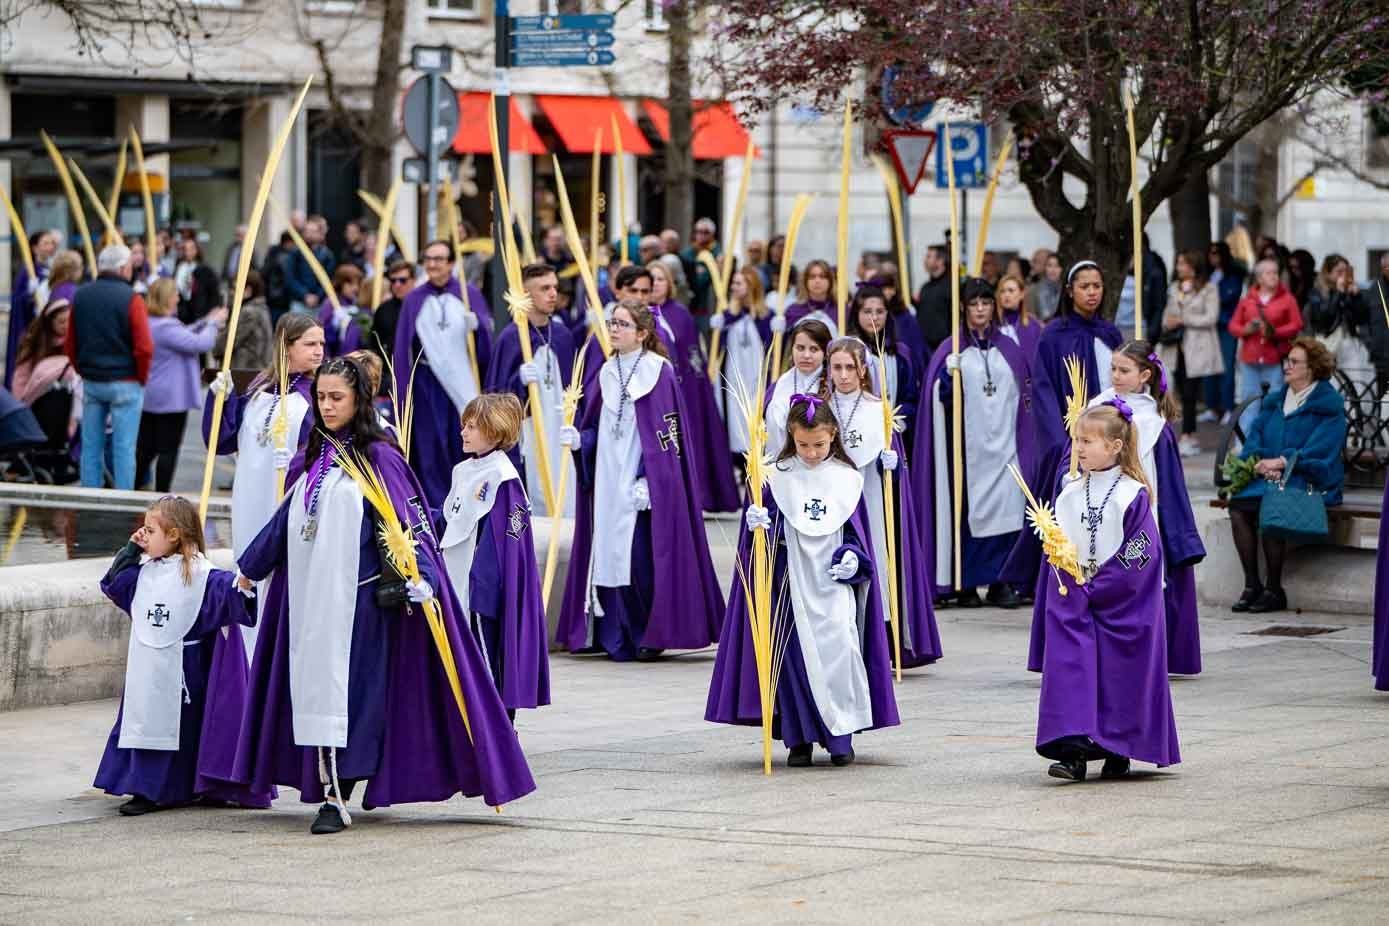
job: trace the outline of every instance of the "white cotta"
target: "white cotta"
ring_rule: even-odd
[[[237,435],[237,456],[232,488],[231,526],[234,556],[238,559],[274,515],[279,503],[276,494],[278,480],[274,462],[274,441],[269,439],[262,445],[261,438],[268,414],[272,419],[279,414],[275,395],[267,390],[259,390],[247,400]],[[309,401],[297,390],[290,390],[283,402],[287,423],[287,441],[292,452],[300,434],[304,418],[310,411]],[[254,654],[260,623],[258,619],[255,627],[241,627],[248,663]],[[263,616],[271,576],[257,584],[258,618]]]
[[[302,532],[309,518],[305,505],[306,477],[301,476],[289,496],[287,552],[289,625],[289,670],[294,742],[300,746],[347,747],[348,722],[348,686],[351,645],[356,609],[364,496],[353,480],[335,466],[324,476],[317,506],[317,525],[311,539],[305,539]]]
[[[1134,424],[1138,433],[1138,448],[1141,465],[1150,486],[1157,487],[1157,476],[1155,462],[1155,447],[1165,428],[1167,422],[1158,409],[1157,401],[1148,393],[1124,393],[1120,396],[1132,411]],[[1112,386],[1100,393],[1088,403],[1088,407],[1095,407],[1113,399],[1116,393]],[[1152,503],[1156,509],[1157,499],[1152,498]]]
[[[761,399],[757,394],[764,355],[763,343],[754,318],[745,311],[725,327],[721,342],[721,351],[724,357],[720,387],[723,392],[723,407],[732,452],[741,454],[748,450],[748,425],[744,407],[750,408]]]
[[[879,355],[870,351],[868,355],[868,366],[873,387],[878,395],[885,395],[895,407],[898,403],[899,396],[898,375],[898,365],[895,360],[896,354]],[[886,371],[886,384],[884,384],[884,367]]]
[[[642,446],[636,423],[636,402],[652,392],[668,362],[655,353],[631,353],[605,361],[599,376],[602,404],[597,440],[592,551],[589,566],[589,587],[623,588],[631,583],[631,548],[638,513],[631,494],[641,460]],[[622,402],[622,380],[619,376],[631,378],[627,383],[628,399]],[[596,596],[589,594],[590,611],[598,614]]]
[[[191,562],[191,581],[184,581],[184,559],[180,554],[142,562],[130,610],[132,625],[128,645],[119,748],[173,751],[179,749],[182,702],[185,685],[183,673],[184,639],[193,627],[200,612],[212,566],[200,553]]]
[[[1089,385],[1090,390],[1098,387],[1101,391],[1110,388],[1112,384],[1112,361],[1113,351],[1105,342],[1098,338],[1093,338],[1093,346],[1098,376],[1098,381]]]
[[[972,344],[960,351],[964,425],[963,444],[969,531],[973,537],[991,537],[1023,529],[1026,504],[1006,466],[1018,464],[1017,437],[1019,390],[1010,366],[999,351],[990,349],[985,366],[985,353]],[[949,461],[950,431],[938,389],[932,389],[936,583],[943,586],[953,583],[953,494],[951,488],[952,469]],[[985,386],[991,380],[995,394],[987,395]],[[953,388],[948,378],[943,388]]]
[[[799,645],[813,699],[824,725],[837,737],[872,726],[871,698],[861,642],[864,612],[863,598],[850,586],[836,581],[828,574],[835,553],[843,542],[844,526],[858,505],[863,492],[862,475],[853,467],[832,459],[811,468],[796,456],[771,468],[768,485],[782,515],[780,523],[785,541],[789,591]]]
[[[1090,503],[1098,508],[1117,480],[1119,484],[1115,487],[1112,495],[1100,512],[1101,521],[1096,533],[1095,562],[1100,568],[1123,547],[1125,540],[1124,518],[1130,506],[1142,488],[1140,483],[1126,475],[1116,466],[1108,470],[1091,474]],[[1057,521],[1065,534],[1076,546],[1079,562],[1084,566],[1090,559],[1090,537],[1086,520],[1085,473],[1079,473],[1075,478],[1067,476],[1055,506]],[[1159,538],[1148,538],[1155,544]]]
[[[883,424],[881,399],[860,392],[852,394],[836,393],[830,401],[841,429],[841,439],[848,454],[863,477],[863,496],[872,535],[875,570],[884,618],[889,620],[888,541],[883,477],[878,465],[881,453],[888,448],[887,437]],[[862,400],[857,411],[853,411],[854,403],[861,396]]]
[[[350,326],[355,323],[356,318],[360,311],[356,305],[337,305],[332,312],[332,320],[337,338],[341,341],[345,337]]]
[[[562,467],[569,470],[563,516],[572,517],[575,511],[576,483],[572,455],[559,441],[559,432],[563,425],[563,408],[566,371],[562,369],[550,347],[542,344],[533,351],[533,362],[540,375],[536,385],[540,393],[543,426],[550,458],[549,471],[557,493]],[[537,495],[543,500],[544,495],[540,470],[534,419],[530,414],[529,405],[524,403],[526,414],[522,427],[521,442],[527,477],[527,485],[535,488]]]
[[[440,544],[451,584],[462,607],[466,610],[470,607],[470,574],[482,520],[490,514],[501,486],[507,481],[519,478],[516,468],[504,451],[497,449],[482,457],[464,460],[454,467],[450,489],[444,503],[443,514],[446,525]]]
[[[415,332],[432,373],[444,389],[459,414],[479,393],[466,346],[467,325],[465,315],[466,309],[462,300],[451,292],[431,293],[425,298],[417,317]]]
[[[794,365],[777,380],[764,412],[764,423],[767,434],[766,451],[771,458],[779,455],[785,444],[791,397],[797,394],[819,394],[823,366],[808,374],[801,373]]]

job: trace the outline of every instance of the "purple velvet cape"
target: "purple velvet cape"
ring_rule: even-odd
[[[1006,310],[1004,314],[1005,322],[1013,326],[1019,337],[1019,342],[1025,357],[1030,361],[1037,355],[1037,351],[1044,327],[1033,314],[1029,316],[1028,322],[1025,326],[1020,324],[1020,312],[1016,310]]]
[[[1060,596],[1056,575],[1048,568],[1045,595],[1047,645],[1043,669],[1036,744],[1038,753],[1052,759],[1065,759],[1066,748],[1057,742],[1067,737],[1086,737],[1103,751],[1164,767],[1180,762],[1180,755],[1168,681],[1161,584],[1163,572],[1161,545],[1148,543],[1148,558],[1135,564],[1116,554],[1104,563],[1090,583],[1078,586],[1069,576],[1063,577],[1068,594]],[[1151,541],[1158,534],[1147,491],[1141,489],[1124,514],[1125,543],[1144,532]]]
[[[899,313],[890,313],[899,343],[906,348],[906,355],[916,372],[924,371],[928,365],[932,355],[918,321],[913,311],[908,306]]]
[[[333,320],[334,311],[331,302],[324,300],[318,312],[318,320],[325,333],[325,356],[329,358],[339,357],[360,349],[366,341],[363,325],[360,319],[356,320],[349,324],[344,334],[340,338]],[[364,309],[368,317],[371,313]]]
[[[36,277],[31,277],[26,268],[21,267],[15,279],[12,291],[8,321],[3,383],[4,389],[11,389],[19,348],[25,333],[38,313],[34,303],[37,286],[47,275],[47,268],[39,264],[36,268]]]
[[[448,292],[463,300],[462,290],[457,277],[450,277],[446,287],[440,289],[427,282],[413,289],[404,299],[397,325],[391,360],[395,376],[395,395],[402,397],[402,409],[413,369],[413,417],[408,458],[423,487],[430,507],[441,506],[449,490],[453,466],[464,457],[459,422],[461,414],[424,360],[415,367],[415,359],[424,353],[415,334],[421,308],[429,294]],[[491,312],[481,292],[468,285],[468,304],[479,319],[475,342],[480,374],[479,392],[487,381],[493,330]],[[466,354],[466,332],[459,331],[458,350]]]
[[[914,446],[912,486],[918,505],[918,521],[929,581],[935,583],[935,520],[939,518],[954,519],[952,506],[939,511],[935,500],[933,390],[940,388],[947,390],[946,405],[947,441],[951,425],[950,404],[953,399],[953,388],[948,377],[942,382],[951,346],[948,339],[936,349],[922,384]],[[1009,338],[991,329],[988,345],[1003,357],[1016,382],[1019,394],[1016,431],[1016,445],[1020,470],[1025,480],[1032,483],[1038,462],[1034,397],[1036,385],[1020,347]],[[967,397],[961,392],[966,404],[961,414],[964,427],[963,441],[968,441],[970,410]],[[962,543],[970,536],[966,506],[962,528]],[[936,594],[945,595],[954,591],[953,585],[935,585]],[[970,342],[962,332],[961,350]],[[961,469],[968,480],[967,465]]]
[[[239,431],[250,400],[265,381],[259,377],[245,393],[229,393],[224,403],[222,422],[218,432],[217,455],[229,455],[239,451]],[[291,390],[298,393],[309,403],[296,441],[290,449],[301,449],[306,445],[314,424],[313,407],[315,403],[312,374],[299,375],[297,382],[291,378]],[[210,389],[203,404],[202,436],[206,447],[211,434],[211,424],[216,400]],[[268,392],[278,392],[278,383],[265,385]]]
[[[898,467],[893,476],[893,491],[897,537],[897,558],[899,618],[906,630],[902,644],[902,667],[910,668],[928,664],[941,658],[943,654],[934,607],[932,577],[933,560],[927,555],[932,546],[923,539],[923,521],[917,509],[919,502],[914,491],[903,435],[894,434],[893,449],[898,455]]]
[[[397,511],[411,518],[422,573],[436,592],[471,723],[472,741],[465,729],[428,625],[417,605],[384,612],[374,603],[375,582],[359,586],[349,682],[349,742],[339,753],[339,776],[353,778],[352,763],[371,770],[362,805],[368,809],[401,803],[444,801],[456,794],[482,796],[489,805],[505,804],[533,791],[535,786],[519,743],[450,584],[422,503],[422,487],[393,443],[378,440],[366,453],[381,475]],[[297,746],[293,738],[289,677],[289,636],[287,534],[288,504],[303,504],[302,491],[288,495],[276,515],[242,556],[239,568],[256,581],[273,573],[255,655],[234,769],[235,779],[263,789],[277,783],[297,788],[304,802],[322,801],[325,787],[319,782],[317,748]],[[379,754],[352,757],[358,709],[365,714],[379,709]],[[368,577],[380,573],[381,564],[375,541],[374,515],[364,503],[360,573]],[[384,628],[377,652],[361,652],[356,624]],[[360,678],[372,665],[385,671],[374,679]],[[302,459],[297,457],[289,478],[302,473]]]
[[[551,703],[546,620],[540,579],[531,531],[531,507],[519,480],[507,480],[498,487],[494,505],[478,529],[479,535],[469,576],[469,599],[467,613],[474,616],[473,630],[484,638],[491,674],[506,709],[533,708]]]
[[[1389,691],[1389,524],[1381,517],[1377,553],[1374,599],[1374,618],[1372,664],[1376,690]],[[1382,506],[1389,506],[1389,486],[1387,484]]]
[[[202,796],[257,808],[269,807],[274,793],[273,787],[254,788],[221,780],[227,757],[235,750],[246,693],[247,663],[239,625],[253,626],[256,619],[255,600],[243,597],[234,587],[235,574],[215,568],[209,575],[203,601],[194,624],[184,638],[183,656],[183,673],[189,699],[181,706],[179,750],[128,749],[118,747],[123,721],[123,703],[106,744],[93,786],[114,795],[138,795],[161,804],[178,804]],[[129,614],[140,573],[138,550],[127,549],[125,568],[114,569],[101,581],[102,592],[119,608]]]
[[[653,649],[701,649],[718,640],[719,618],[726,607],[711,560],[701,509],[695,494],[696,480],[683,429],[685,414],[672,370],[664,366],[652,391],[634,402],[641,453],[641,472],[648,483],[651,506],[649,514],[653,565],[656,578],[653,601],[641,646]],[[582,491],[577,495],[575,525],[556,643],[572,652],[587,647],[588,617],[585,612],[589,560],[592,547],[594,467],[602,405],[602,393],[596,388],[585,393],[581,448],[575,452],[575,464]],[[677,414],[681,427],[681,441],[663,452],[657,433],[669,430],[666,415]]]
[[[1195,568],[1205,557],[1206,553],[1190,502],[1176,438],[1169,423],[1163,430],[1154,447],[1154,461],[1157,479],[1158,522],[1167,574],[1163,591],[1165,614],[1168,672],[1194,676],[1202,670]],[[1045,602],[1040,583],[1045,583],[1048,574],[1039,571],[1029,645],[1028,666],[1029,671],[1041,671],[1045,646]],[[1062,481],[1069,468],[1070,442],[1066,441],[1046,494],[1046,501],[1054,502],[1063,485]],[[1033,540],[1039,562],[1041,555],[1040,542],[1030,527],[1026,532]]]
[[[746,597],[740,578],[735,575],[718,647],[706,705],[705,720],[716,723],[757,726],[762,722],[759,686]],[[850,583],[864,585],[865,617],[860,641],[869,684],[873,723],[869,730],[900,724],[893,688],[890,640],[876,587],[876,572],[873,568],[866,510],[862,501],[845,525],[843,543],[832,559],[837,562],[845,549],[854,552],[860,563],[860,572]],[[778,679],[777,714],[783,715],[788,708],[813,713],[814,726],[823,727],[804,677],[804,669],[790,671],[792,662],[802,665],[790,602],[784,602],[789,635],[783,669]],[[764,490],[763,502],[774,522],[767,541],[776,545],[772,588],[785,588],[787,569],[782,519],[770,490]],[[751,579],[752,536],[744,524],[740,530],[738,556],[742,569]],[[805,738],[790,739],[784,717],[778,716],[780,732],[788,746],[799,745]]]

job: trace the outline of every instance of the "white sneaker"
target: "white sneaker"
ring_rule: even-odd
[[[1184,458],[1197,456],[1201,454],[1202,450],[1195,440],[1189,440],[1184,436],[1179,442],[1179,455]]]
[[[1218,417],[1214,411],[1209,408],[1198,415],[1197,419],[1198,423],[1215,423],[1218,419]]]
[[[1227,411],[1221,416],[1219,424],[1223,427],[1228,427],[1232,421],[1232,411]]]

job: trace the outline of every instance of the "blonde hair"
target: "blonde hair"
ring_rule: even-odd
[[[178,292],[177,285],[172,278],[160,278],[150,285],[147,295],[147,309],[149,314],[160,317],[173,315],[177,308],[178,300]]]
[[[742,306],[743,311],[749,311],[754,318],[759,320],[767,317],[769,311],[765,301],[765,293],[760,274],[754,269],[750,267],[745,267],[737,271],[736,275],[744,280],[747,290],[746,305]],[[733,298],[730,291],[729,297],[730,303]]]
[[[63,283],[71,282],[75,283],[81,280],[83,273],[83,257],[75,250],[61,250],[53,258],[50,267],[48,281],[51,289]]]
[[[645,265],[645,269],[653,276],[653,300],[654,298],[654,276],[659,273],[663,278],[667,287],[664,301],[676,301],[676,284],[671,270],[658,258]]]
[[[997,313],[1001,316],[1004,311],[997,297],[999,291],[1005,283],[1012,282],[1017,286],[1023,297],[1018,306],[1019,317],[1018,324],[1024,327],[1029,323],[1030,317],[1027,296],[1027,284],[1021,277],[1015,274],[1006,274],[999,279],[995,292],[995,300],[997,307]]]
[[[165,532],[175,535],[178,553],[183,557],[182,573],[185,584],[192,584],[192,564],[196,557],[205,553],[205,542],[202,523],[196,506],[190,500],[177,496],[169,495],[161,498],[148,507],[147,513],[153,514]]]
[[[1115,406],[1106,403],[1088,408],[1082,414],[1077,424],[1077,435],[1083,428],[1092,427],[1098,430],[1105,441],[1121,441],[1121,447],[1118,461],[1122,473],[1136,481],[1147,490],[1151,501],[1156,501],[1156,495],[1143,470],[1139,456],[1137,427],[1123,416]]]
[[[859,339],[854,337],[842,337],[831,342],[825,352],[825,369],[821,379],[821,395],[826,398],[830,398],[835,390],[829,371],[830,364],[833,356],[838,353],[846,353],[853,357],[858,368],[860,377],[860,389],[870,395],[875,395],[868,367],[868,357],[866,345]]]
[[[374,352],[363,349],[359,349],[344,355],[349,359],[356,361],[365,373],[373,396],[379,391],[383,373],[383,360]]]
[[[517,397],[511,393],[484,393],[470,401],[459,418],[462,425],[472,422],[487,440],[503,451],[510,451],[518,443],[523,417],[523,410]]]

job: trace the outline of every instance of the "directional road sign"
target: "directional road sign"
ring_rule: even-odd
[[[557,30],[611,30],[615,23],[615,14],[584,14],[575,15],[514,16],[510,18],[510,30],[511,34]]]
[[[973,123],[951,123],[950,136],[947,142],[944,123],[938,124],[939,143],[936,147],[936,186],[939,190],[948,188],[948,181],[945,158],[947,150],[953,155],[956,188],[963,189],[987,187],[989,181],[987,160],[988,156],[988,143],[987,124],[979,122]]]
[[[575,49],[609,47],[615,43],[615,37],[611,31],[594,30],[553,30],[544,32],[533,32],[511,33],[510,44],[513,49],[533,51],[556,49]]]
[[[511,66],[516,67],[543,66],[608,66],[615,63],[615,54],[609,50],[594,49],[585,51],[579,47],[572,50],[513,51],[511,55]]]

